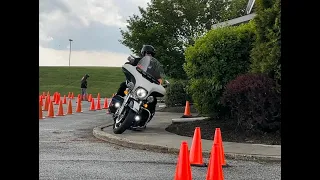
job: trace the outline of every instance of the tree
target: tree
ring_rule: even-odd
[[[226,4],[227,10],[225,11],[224,12],[222,16],[223,16],[224,21],[229,20],[246,15],[246,8],[248,1],[249,0],[230,0],[225,2]]]
[[[186,47],[193,44],[196,39],[204,35],[207,31],[211,29],[212,25],[234,16],[241,15],[238,11],[232,13],[229,11],[235,11],[235,8],[227,8],[227,6],[234,7],[239,7],[231,4],[229,1],[219,0],[151,0],[146,9],[139,7],[140,16],[134,15],[127,20],[128,23],[127,30],[120,30],[123,38],[120,42],[124,45],[130,48],[132,52],[139,54],[141,48],[143,44],[150,44],[156,47],[157,54],[157,58],[164,66],[167,75],[173,78],[185,79],[186,75],[182,67],[185,60],[184,53]],[[242,1],[244,0],[233,0],[235,2]]]
[[[179,12],[175,11],[173,4],[169,1],[166,3],[161,3],[161,1],[156,0],[152,0],[146,9],[139,7],[139,9],[141,16],[133,15],[133,17],[129,17],[127,31],[121,30],[121,33],[123,38],[120,42],[131,49],[132,52],[139,54],[141,48],[143,44],[149,44],[153,45],[156,49],[156,55],[163,65],[167,75],[174,77],[185,76],[181,66],[184,61],[183,52],[181,52],[182,46],[182,42],[180,41],[176,31],[182,23],[183,19],[179,16]]]
[[[280,27],[281,23],[281,17],[280,0],[257,0],[256,5],[257,16],[253,19],[256,27],[256,39],[255,46],[251,52],[252,66],[252,72],[259,72],[268,74],[271,77],[276,80],[278,89],[280,92],[281,88],[281,52],[281,31]]]

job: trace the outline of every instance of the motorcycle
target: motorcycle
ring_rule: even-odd
[[[166,92],[166,88],[169,84],[168,80],[164,80],[164,83],[161,83],[164,73],[161,63],[153,57],[149,56],[145,56],[138,62],[137,66],[133,66],[130,64],[125,64],[121,67],[127,79],[127,92],[124,97],[117,95],[113,97],[108,109],[114,120],[113,125],[113,132],[116,134],[121,134],[128,129],[135,130],[141,130],[146,128],[146,126],[154,116],[154,113],[151,113],[148,109],[148,104],[154,102],[156,97],[163,97]]]

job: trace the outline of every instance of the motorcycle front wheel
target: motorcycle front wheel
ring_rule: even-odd
[[[132,121],[134,120],[134,117],[136,113],[131,109],[130,108],[126,108],[125,110],[123,119],[120,124],[116,124],[116,121],[114,120],[113,128],[113,132],[116,134],[121,134],[125,131],[132,125]]]

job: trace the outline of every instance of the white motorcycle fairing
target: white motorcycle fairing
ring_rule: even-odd
[[[141,101],[144,100],[151,95],[155,96],[156,97],[162,97],[165,95],[166,91],[164,87],[160,84],[155,84],[157,83],[151,82],[146,78],[138,71],[136,66],[132,66],[131,64],[126,64],[122,66],[124,72],[129,82],[132,82],[134,85],[132,91],[134,95],[134,98]],[[140,98],[136,95],[136,91],[141,88],[143,88],[147,93],[145,97],[141,98]],[[133,100],[134,105],[133,103],[132,109],[137,112],[138,111],[139,111],[141,104],[138,103],[140,102],[134,101]]]

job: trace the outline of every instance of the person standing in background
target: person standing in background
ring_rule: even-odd
[[[88,100],[87,97],[87,79],[89,76],[90,75],[86,74],[82,77],[81,82],[81,97],[82,101],[86,101]]]

